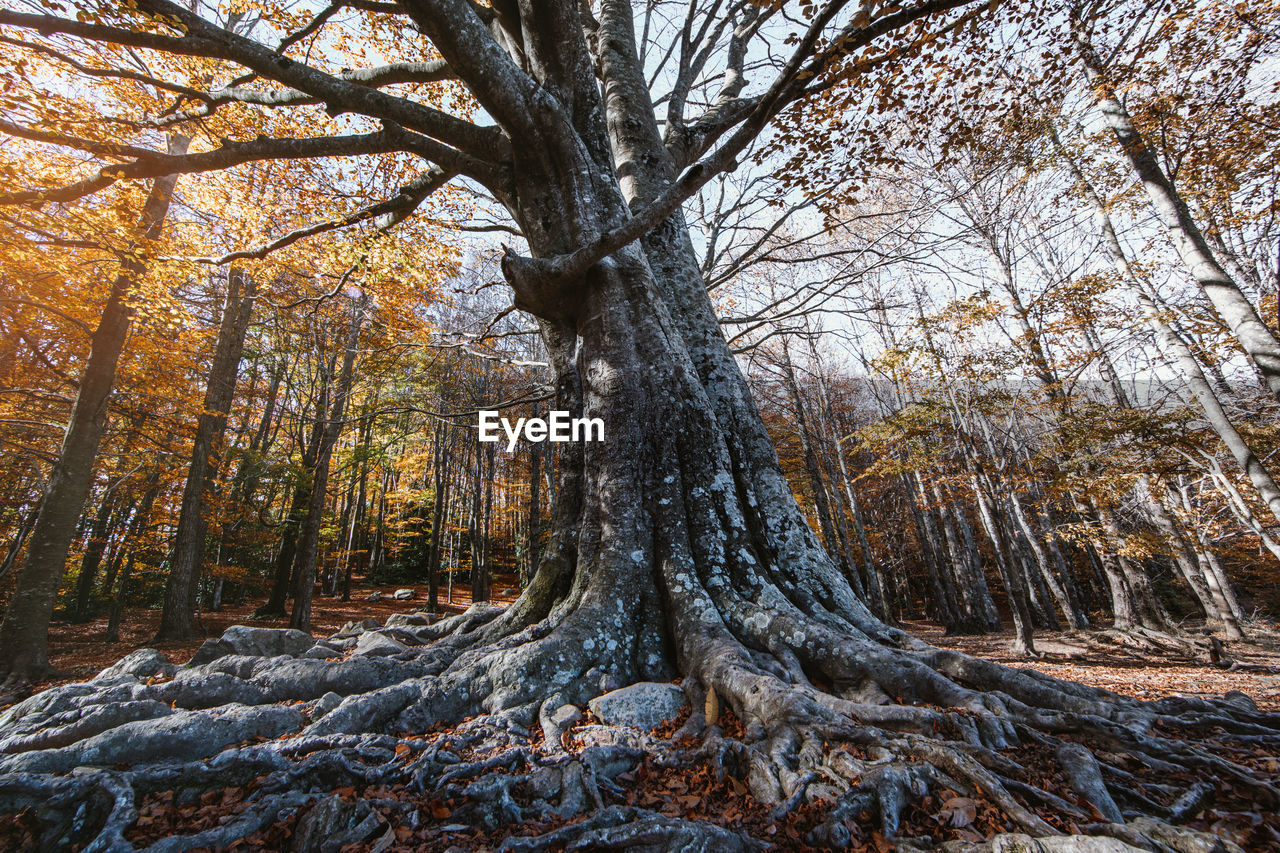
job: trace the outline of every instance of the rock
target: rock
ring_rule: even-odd
[[[189,661],[187,666],[198,666],[210,663],[222,657],[234,654],[234,650],[230,644],[219,638],[209,638],[203,642]]]
[[[991,853],[1138,853],[1141,849],[1114,838],[1093,836],[1050,836],[1037,839],[1025,834],[1017,833],[1007,833],[994,836],[991,840]]]
[[[408,588],[397,589],[393,594],[393,598],[397,600],[410,600],[416,597],[415,590]]]
[[[316,642],[310,634],[296,629],[273,629],[236,625],[228,628],[224,633],[222,639],[232,644],[237,654],[271,657],[286,655],[295,656],[309,649]]]
[[[607,725],[630,727],[648,731],[665,722],[676,719],[688,705],[683,691],[678,685],[650,682],[641,682],[599,696],[589,702],[589,706],[596,719]]]
[[[380,627],[380,623],[375,619],[371,618],[367,618],[359,622],[351,621],[344,624],[340,630],[332,635],[330,639],[343,639],[356,637],[368,630],[375,630]]]
[[[593,748],[601,747],[611,750],[621,748],[633,749],[643,751],[653,751],[661,748],[660,742],[652,735],[632,727],[600,725],[586,725],[574,730],[574,738],[584,753]]]
[[[1236,690],[1232,690],[1223,695],[1222,700],[1237,708],[1248,712],[1255,713],[1258,711],[1258,707],[1252,698],[1243,692]]]
[[[228,654],[234,654],[259,657],[297,656],[311,648],[316,641],[306,632],[293,629],[274,629],[235,625],[226,629],[221,638],[204,641],[188,665],[196,666],[210,662]]]
[[[360,636],[353,654],[357,656],[389,656],[408,651],[409,647],[397,640],[381,632],[368,632]]]
[[[96,683],[124,675],[132,676],[140,679],[145,679],[153,676],[172,677],[178,668],[156,649],[146,648],[131,652],[115,664],[103,670],[92,680]]]
[[[406,628],[432,625],[440,619],[439,614],[433,614],[422,611],[391,615],[385,623],[387,628]]]
[[[383,595],[380,591],[375,590],[367,596],[366,601],[373,602],[378,601],[382,599]]]
[[[563,705],[550,715],[550,719],[552,723],[562,730],[564,730],[576,723],[582,720],[584,715],[580,709],[573,705]]]
[[[348,802],[335,794],[320,800],[299,819],[288,848],[291,853],[338,853],[345,845],[361,843],[371,837],[380,827],[382,819],[364,799]]]
[[[618,776],[633,769],[643,758],[645,753],[639,749],[623,745],[593,745],[582,749],[578,754],[579,760],[590,766],[598,779],[614,780]]]
[[[319,698],[312,710],[311,716],[313,720],[319,719],[330,712],[341,703],[342,697],[335,693],[330,691]]]

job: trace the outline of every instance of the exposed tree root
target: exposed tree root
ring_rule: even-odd
[[[790,827],[795,846],[840,849],[880,836],[905,850],[949,840],[956,850],[1238,850],[1274,837],[1265,825],[1222,824],[1219,838],[1187,826],[1213,807],[1222,815],[1244,810],[1241,797],[1272,813],[1280,804],[1275,777],[1256,756],[1280,748],[1280,721],[1237,694],[1220,701],[1169,699],[1147,703],[925,645],[887,629],[874,639],[856,628],[843,631],[768,597],[770,619],[757,601],[725,592],[716,607],[685,611],[678,652],[693,710],[671,741],[632,730],[583,724],[563,709],[643,676],[627,620],[562,610],[522,626],[489,607],[443,622],[397,618],[382,633],[407,645],[391,657],[340,656],[358,640],[339,639],[293,654],[227,654],[167,676],[163,660],[140,652],[92,683],[59,687],[32,697],[0,715],[1,838],[53,848],[176,850],[262,837],[287,819],[325,839],[324,821],[345,826],[343,838],[373,845],[395,833],[422,833],[444,843],[446,826],[473,828],[506,839],[504,849],[758,850],[778,841],[764,827]],[[696,809],[656,810],[637,807],[635,773],[641,765],[679,772],[695,765],[750,792],[758,812],[731,825],[688,818]],[[214,827],[173,825],[170,839],[150,838],[139,825],[139,809],[169,791],[176,811],[226,789],[241,791],[233,816]],[[259,646],[286,632],[253,632]],[[505,617],[509,634],[494,636],[493,623]]]

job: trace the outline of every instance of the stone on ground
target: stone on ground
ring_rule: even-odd
[[[651,682],[641,682],[599,696],[589,702],[589,707],[595,718],[606,725],[631,727],[643,730],[651,730],[665,722],[676,719],[687,706],[687,700],[681,688],[677,685]]]
[[[299,656],[314,646],[315,640],[308,633],[294,629],[276,629],[236,625],[226,629],[221,638],[211,638],[203,643],[188,664],[194,666],[210,662],[226,655],[236,655],[260,657]]]
[[[124,675],[130,675],[142,680],[153,676],[172,677],[178,668],[156,649],[146,648],[131,652],[115,664],[103,670],[95,677],[94,681],[103,681]]]
[[[354,621],[348,621],[338,631],[331,635],[331,639],[343,639],[356,637],[368,630],[373,630],[378,628],[381,624],[375,619],[369,617],[358,622]]]
[[[383,633],[370,631],[365,633],[360,636],[353,654],[360,656],[389,656],[399,654],[408,651],[409,647],[397,640]]]

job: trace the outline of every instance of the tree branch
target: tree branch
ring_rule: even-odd
[[[179,37],[129,30],[46,15],[36,15],[0,10],[0,24],[27,29],[46,35],[61,34],[89,40],[180,55],[210,57],[232,61],[325,103],[332,113],[350,112],[390,121],[440,141],[456,153],[438,161],[443,167],[455,169],[482,182],[495,178],[494,166],[509,159],[509,143],[498,128],[480,126],[419,103],[325,73],[207,21],[179,5],[163,0],[139,0],[137,7],[151,15],[178,24],[185,32]]]
[[[385,130],[369,134],[310,138],[257,139],[250,141],[229,141],[210,151],[179,155],[168,154],[127,146],[107,145],[65,135],[42,132],[0,121],[0,130],[17,136],[65,145],[94,153],[110,155],[125,151],[136,159],[130,162],[104,166],[92,177],[61,187],[17,191],[0,195],[0,204],[37,204],[73,201],[98,191],[121,179],[148,179],[174,174],[183,174],[219,170],[254,161],[364,155],[404,150],[406,133],[401,129]]]
[[[714,153],[690,167],[656,199],[621,225],[571,253],[550,258],[533,259],[507,254],[503,260],[504,266],[526,281],[565,281],[579,278],[595,263],[643,236],[666,219],[716,175],[737,168],[737,158],[759,135],[769,122],[804,93],[806,82],[824,72],[839,56],[870,44],[874,39],[928,16],[978,2],[974,0],[933,0],[860,24],[864,16],[860,14],[843,27],[824,50],[813,53],[823,31],[845,4],[845,0],[832,0],[815,18],[798,44],[787,64],[736,130]]]
[[[395,197],[358,210],[338,219],[323,222],[297,229],[274,240],[252,249],[236,251],[217,257],[193,258],[195,262],[213,265],[225,265],[238,260],[261,259],[302,239],[357,224],[364,221],[382,219],[378,224],[379,230],[384,230],[402,220],[415,210],[428,196],[448,183],[456,175],[435,167],[402,187]]]

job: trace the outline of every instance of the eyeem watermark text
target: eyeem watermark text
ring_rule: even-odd
[[[499,442],[501,437],[499,427],[508,439],[507,452],[513,452],[520,438],[533,442],[603,441],[604,437],[604,421],[599,418],[573,418],[568,411],[550,411],[547,418],[517,418],[514,425],[496,411],[483,410],[478,412],[478,429],[480,442]]]

